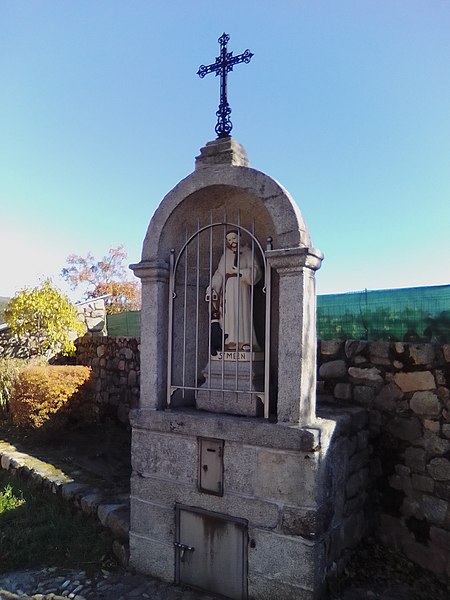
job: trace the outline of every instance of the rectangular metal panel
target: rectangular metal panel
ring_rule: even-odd
[[[199,455],[198,478],[198,487],[200,491],[216,495],[223,496],[223,458],[224,440],[198,437]]]
[[[247,521],[194,508],[182,508],[178,506],[177,511],[176,570],[176,582],[197,588],[224,596],[233,600],[247,600]]]

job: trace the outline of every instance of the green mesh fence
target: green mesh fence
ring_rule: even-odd
[[[107,315],[107,331],[109,336],[118,337],[140,337],[140,311],[130,311],[128,312],[120,313],[111,315]]]
[[[319,339],[352,339],[450,343],[450,285],[439,286],[352,292],[344,294],[335,294],[319,295],[317,299],[317,326]],[[123,336],[140,337],[140,310],[107,316],[108,335],[119,337]]]
[[[317,326],[319,339],[353,339],[448,343],[450,339],[450,285],[355,292],[343,294],[318,295],[317,304]]]

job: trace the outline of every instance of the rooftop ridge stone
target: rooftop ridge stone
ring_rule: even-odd
[[[229,137],[217,139],[209,142],[200,150],[200,155],[195,158],[195,170],[219,166],[229,166],[248,167],[250,163],[245,148],[236,140],[230,136]]]

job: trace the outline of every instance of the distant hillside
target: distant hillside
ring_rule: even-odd
[[[4,306],[5,306],[10,299],[11,298],[5,297],[1,297],[0,295],[0,324],[4,322],[3,313]]]

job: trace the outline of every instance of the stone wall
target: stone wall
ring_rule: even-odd
[[[369,443],[369,418],[368,411],[359,407],[324,407],[318,408],[319,424],[323,420],[336,423],[331,444],[328,450],[325,460],[330,475],[327,482],[320,491],[324,496],[321,509],[314,514],[309,512],[309,518],[313,517],[317,528],[312,532],[313,537],[323,536],[326,551],[325,566],[328,578],[342,574],[350,557],[363,538],[370,534],[374,528],[374,509],[373,494],[377,472],[372,467],[372,447]],[[300,535],[312,540],[307,526],[300,522],[301,526],[294,522],[298,530],[286,531],[291,535]],[[324,445],[322,436],[321,445]]]
[[[99,420],[110,418],[127,425],[129,409],[137,406],[139,398],[140,372],[140,342],[138,338],[121,338],[84,336],[75,341],[77,349],[75,360],[76,364],[92,367],[92,380],[91,380],[93,399]]]
[[[78,320],[85,324],[87,331],[86,335],[94,337],[97,336],[103,336],[107,335],[106,318],[106,311],[104,298],[95,298],[86,301],[80,302],[75,305],[77,312]]]
[[[318,348],[319,364],[318,391],[319,415],[327,419],[334,418],[353,405],[366,408],[356,419],[368,418],[368,430],[363,422],[357,425],[353,416],[347,426],[341,415],[332,457],[328,457],[330,466],[341,471],[335,477],[346,487],[341,509],[342,521],[331,522],[332,538],[327,544],[331,549],[326,559],[327,569],[340,571],[348,553],[354,546],[362,531],[375,530],[383,543],[403,551],[411,560],[444,578],[450,578],[449,553],[450,549],[450,345],[417,344],[355,341],[321,341]],[[77,363],[93,367],[94,396],[99,414],[117,416],[120,421],[128,423],[129,408],[139,405],[139,340],[134,338],[85,338],[78,340]],[[319,512],[290,523],[288,519],[283,526],[297,528],[303,536],[320,534],[329,515],[325,505]],[[372,513],[368,512],[367,494],[372,496]],[[341,458],[347,454],[349,462],[344,465]]]
[[[319,403],[328,407],[352,404],[367,407],[369,414],[371,470],[377,477],[376,516],[378,521],[376,531],[381,541],[387,545],[400,549],[408,558],[445,579],[450,577],[450,365],[450,345],[444,345],[349,341],[322,341],[319,345]]]
[[[27,358],[28,354],[26,349],[17,341],[17,338],[11,336],[8,329],[4,328],[0,333],[0,358]]]

